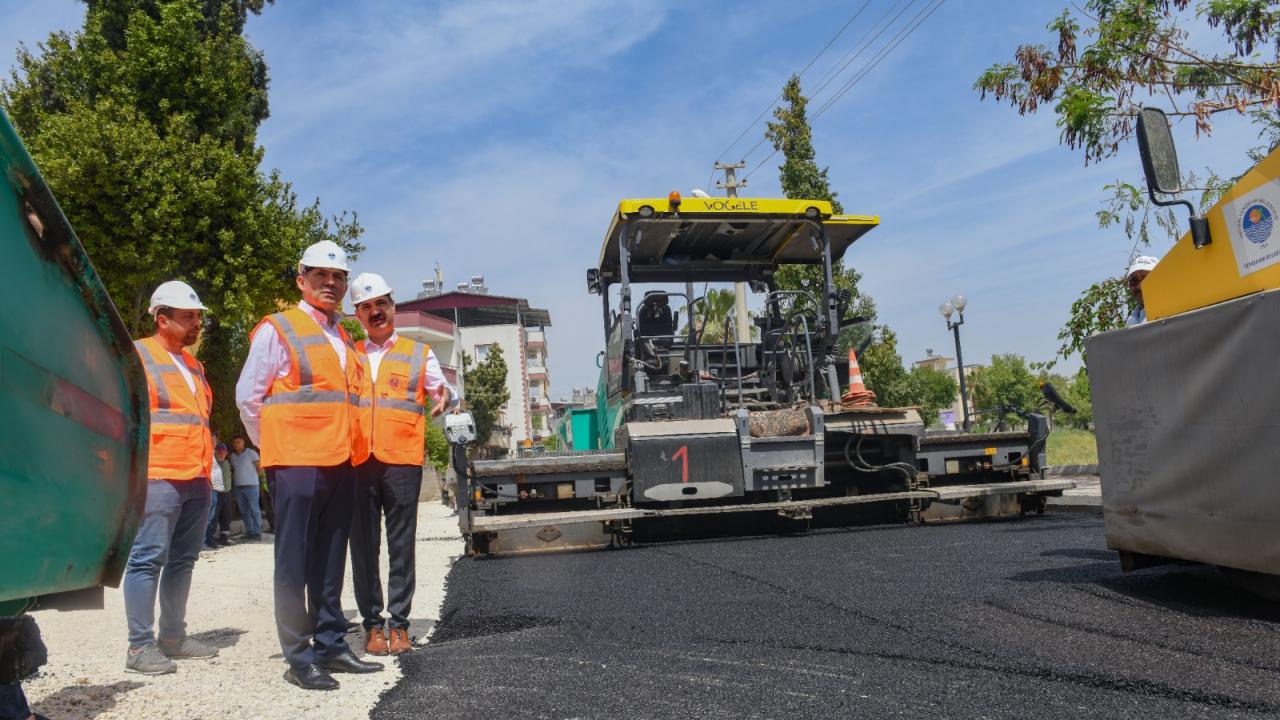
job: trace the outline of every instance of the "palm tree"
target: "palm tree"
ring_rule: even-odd
[[[699,343],[718,343],[725,339],[725,325],[735,304],[735,292],[731,289],[712,289],[707,292],[703,301],[694,305],[694,314],[690,315],[686,306],[685,311],[692,324],[697,327]],[[744,343],[749,338],[740,338]],[[684,332],[688,333],[689,324]],[[732,339],[732,332],[727,336]]]

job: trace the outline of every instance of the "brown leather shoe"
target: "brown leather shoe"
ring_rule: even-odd
[[[389,651],[391,655],[397,655],[412,650],[412,647],[407,630],[403,628],[391,628],[390,632]]]
[[[389,651],[389,646],[387,637],[382,627],[376,627],[367,631],[367,637],[365,650],[367,654],[379,656],[387,655]]]

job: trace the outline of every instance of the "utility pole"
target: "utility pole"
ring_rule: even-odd
[[[740,281],[735,283],[735,300],[736,332],[739,342],[750,342],[751,338],[746,299],[747,290],[746,283]],[[746,167],[746,162],[730,163],[715,162],[714,168],[718,171],[722,170],[725,174],[725,179],[717,182],[717,187],[725,190],[728,197],[733,198],[738,197],[737,188],[747,186],[747,179],[739,181],[736,177],[736,171]]]

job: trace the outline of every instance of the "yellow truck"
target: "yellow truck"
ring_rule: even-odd
[[[1280,147],[1247,173],[1202,217],[1192,217],[1191,228],[1142,283],[1147,319],[1143,324],[1097,335],[1086,342],[1102,479],[1103,506],[1108,546],[1118,551],[1126,571],[1173,559],[1211,564],[1265,596],[1280,597],[1280,427],[1275,401],[1280,395],[1280,292]],[[1180,174],[1168,122],[1161,111],[1149,107],[1141,112],[1138,137],[1151,200],[1163,205],[1180,203]]]

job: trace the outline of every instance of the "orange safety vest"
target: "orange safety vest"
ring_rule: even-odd
[[[377,376],[370,385],[371,394],[362,400],[362,419],[370,437],[372,455],[386,464],[421,466],[424,461],[427,406],[425,375],[429,346],[403,337],[398,337],[396,343],[382,356]],[[368,362],[366,341],[361,341],[356,345],[367,366]]]
[[[266,323],[270,323],[289,350],[290,366],[287,376],[274,378],[262,405],[260,454],[262,467],[297,466],[331,467],[349,461],[353,464],[363,463],[369,455],[368,440],[359,418],[359,404],[368,374],[345,329],[337,327],[347,347],[345,372],[327,336],[312,316],[298,307],[266,317],[254,330],[251,337]]]
[[[167,349],[154,336],[134,342],[143,363],[149,391],[150,411],[149,450],[147,475],[148,479],[187,480],[209,477],[213,458],[212,438],[209,425],[212,392],[205,377],[202,364],[186,350],[182,350],[182,357],[197,390],[193,393]]]

